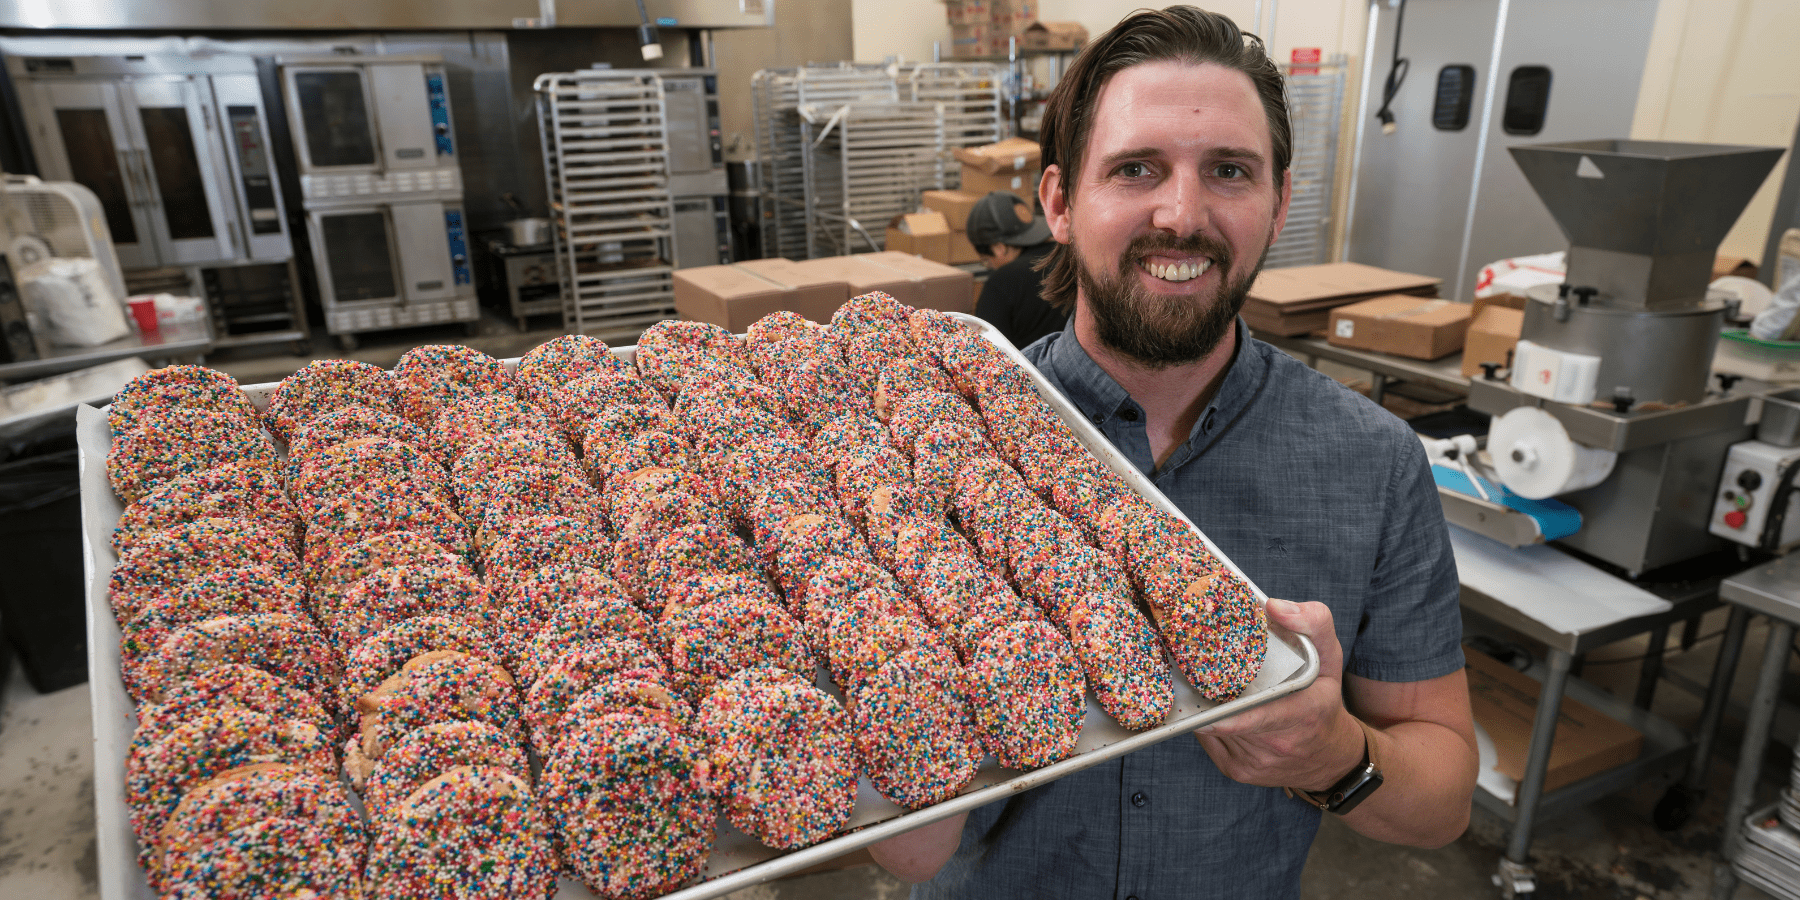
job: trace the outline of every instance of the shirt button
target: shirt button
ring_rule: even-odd
[[[1104,416],[1097,414],[1090,417],[1094,425],[1098,425],[1102,424],[1104,420]]]
[[[1138,412],[1132,408],[1126,408],[1119,413],[1120,417],[1127,422],[1134,422],[1138,420],[1139,416]]]
[[[1144,807],[1147,803],[1147,798],[1143,792],[1137,792],[1130,796],[1130,802],[1137,807]]]
[[[1129,895],[1125,900],[1138,900],[1137,895]]]

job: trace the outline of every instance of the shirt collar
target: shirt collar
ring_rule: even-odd
[[[1234,324],[1239,348],[1219,389],[1191,430],[1186,447],[1173,455],[1165,469],[1172,469],[1201,452],[1249,407],[1270,370],[1273,348],[1253,339],[1241,316]],[[1138,408],[1127,392],[1086,353],[1075,334],[1075,317],[1071,315],[1063,331],[1050,341],[1043,361],[1060,389],[1078,409],[1100,424],[1127,408]]]

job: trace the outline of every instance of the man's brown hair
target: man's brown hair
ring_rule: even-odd
[[[1282,76],[1259,37],[1242,32],[1230,18],[1190,6],[1174,6],[1161,10],[1138,10],[1082,50],[1050,93],[1045,106],[1039,133],[1043,166],[1058,165],[1062,174],[1060,186],[1063,201],[1070,204],[1082,161],[1082,151],[1091,133],[1098,96],[1111,75],[1137,64],[1160,61],[1215,63],[1249,75],[1265,110],[1271,138],[1275,187],[1280,190],[1292,157],[1292,130]],[[1047,303],[1066,312],[1073,312],[1078,286],[1078,262],[1070,245],[1058,244],[1037,265],[1045,272],[1040,294]]]

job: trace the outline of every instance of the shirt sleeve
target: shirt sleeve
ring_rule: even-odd
[[[1459,581],[1440,500],[1422,446],[1409,435],[1401,442],[1383,500],[1380,541],[1362,621],[1358,623],[1354,657],[1347,661],[1346,671],[1372,680],[1388,682],[1421,681],[1449,674],[1463,667]]]

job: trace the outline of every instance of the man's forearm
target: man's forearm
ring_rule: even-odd
[[[1360,834],[1386,842],[1429,848],[1444,846],[1463,833],[1468,824],[1471,798],[1478,765],[1478,751],[1453,729],[1434,722],[1408,721],[1373,731],[1374,755],[1383,771],[1384,785],[1343,818],[1345,823]]]

